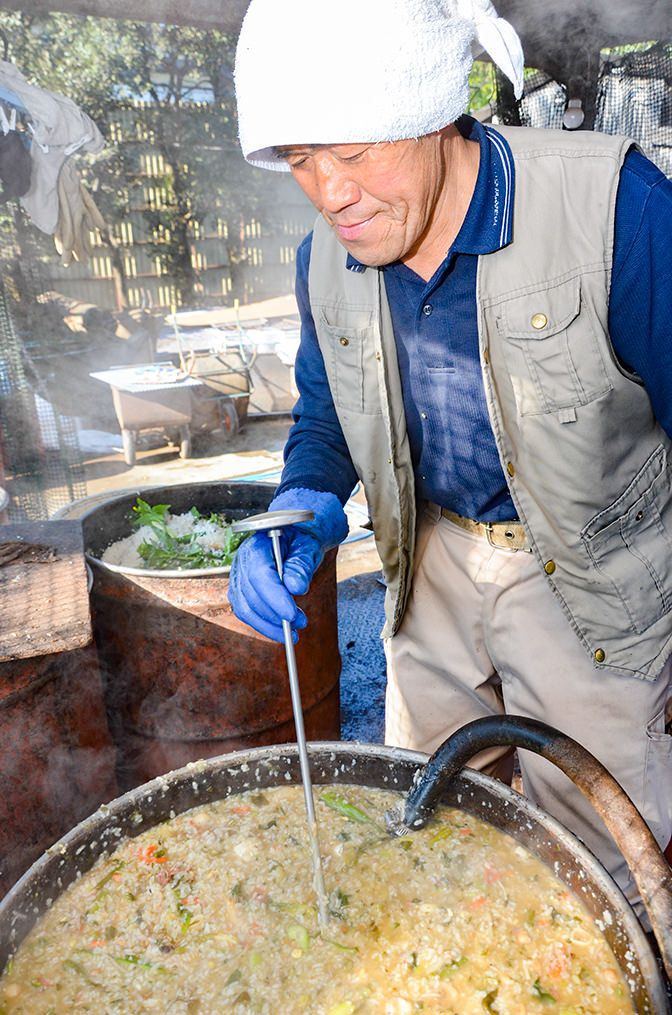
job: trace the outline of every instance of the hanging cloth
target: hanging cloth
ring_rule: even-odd
[[[7,61],[0,60],[0,96],[12,91],[29,115],[31,174],[30,188],[20,199],[24,208],[38,228],[47,234],[53,234],[57,228],[59,217],[58,179],[60,170],[65,160],[76,151],[83,150],[95,154],[102,150],[105,143],[102,135],[93,120],[70,99],[65,96],[30,84],[15,66]]]

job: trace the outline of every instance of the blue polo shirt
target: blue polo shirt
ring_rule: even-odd
[[[395,333],[408,431],[418,496],[480,521],[503,521],[516,517],[490,425],[479,361],[476,296],[477,258],[511,243],[514,165],[510,149],[497,130],[464,116],[458,123],[461,132],[480,144],[480,165],[474,193],[459,234],[433,277],[427,283],[400,261],[382,268]],[[634,148],[626,157],[617,197],[614,259],[609,311],[610,340],[619,359],[643,380],[659,423],[672,435],[672,182]],[[302,321],[301,343],[296,362],[296,382],[300,394],[285,452],[285,465],[279,489],[298,486],[334,492],[345,502],[357,480],[333,404],[307,296],[312,233],[297,250],[297,299]],[[369,271],[349,255],[344,270]]]

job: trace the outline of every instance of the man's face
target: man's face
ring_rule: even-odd
[[[371,266],[379,266],[410,258],[431,236],[444,195],[445,167],[440,132],[417,139],[394,142],[323,145],[289,146],[278,150],[286,159],[297,182],[334,231],[341,244],[361,263]]]

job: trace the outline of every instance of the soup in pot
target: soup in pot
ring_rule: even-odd
[[[0,1015],[100,1015],[161,1013],[167,1015],[440,1015],[630,1015],[633,1010],[627,986],[608,944],[583,905],[550,870],[507,835],[459,809],[439,807],[426,828],[395,839],[386,831],[384,813],[401,799],[390,791],[342,785],[314,787],[325,884],[330,898],[327,930],[319,929],[301,786],[286,786],[232,796],[185,812],[121,844],[62,894],[18,948],[0,980]]]

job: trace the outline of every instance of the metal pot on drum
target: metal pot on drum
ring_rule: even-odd
[[[106,546],[131,533],[129,518],[138,495],[151,504],[170,504],[172,513],[181,514],[195,506],[203,513],[224,512],[230,521],[266,510],[276,488],[271,484],[240,482],[193,484],[139,490],[99,505],[82,515],[84,543],[94,576],[91,598],[95,633],[111,731],[117,749],[117,778],[122,791],[195,760],[242,748],[293,741],[295,734],[284,647],[261,636],[235,618],[228,602],[228,569],[217,568],[213,573],[140,572],[111,568],[99,560]],[[328,553],[301,604],[310,619],[298,642],[297,651],[307,738],[315,740],[340,738],[340,658],[337,632],[335,551]]]
[[[114,849],[122,835],[132,837],[192,807],[241,791],[301,782],[297,745],[252,749],[192,764],[126,793],[77,826],[31,868],[0,905],[0,967],[5,962],[55,897],[92,865],[101,853]],[[557,822],[512,789],[477,771],[465,768],[442,785],[437,795],[442,802],[473,814],[509,834],[552,869],[604,927],[604,933],[624,973],[636,1012],[646,1015],[670,1015],[662,976],[639,922],[611,878],[580,842]],[[431,781],[436,773],[425,767],[426,755],[372,744],[315,743],[308,745],[313,783],[350,783],[405,792],[419,783],[417,777],[428,771]],[[667,906],[672,913],[672,892],[669,886],[660,889],[667,892]]]

